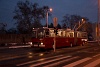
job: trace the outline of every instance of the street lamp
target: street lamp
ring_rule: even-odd
[[[49,8],[46,13],[46,23],[48,29],[48,12],[52,12],[52,8]]]

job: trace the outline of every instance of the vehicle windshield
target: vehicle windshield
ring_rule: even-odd
[[[49,36],[49,29],[36,29],[38,30],[33,30],[32,35],[33,38],[43,38],[47,36]]]
[[[37,31],[35,30],[33,31],[32,32],[32,38],[37,38]]]

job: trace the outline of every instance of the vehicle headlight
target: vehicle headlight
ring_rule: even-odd
[[[32,42],[27,42],[31,45],[32,45]]]
[[[87,39],[80,39],[83,41],[87,41]]]
[[[42,41],[41,44],[42,45],[43,45]]]
[[[84,40],[87,41],[87,39]]]

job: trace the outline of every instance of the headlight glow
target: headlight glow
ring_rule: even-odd
[[[43,43],[40,44],[43,45]]]
[[[87,39],[80,39],[83,41],[87,41]]]
[[[32,42],[27,42],[31,45],[32,45]]]

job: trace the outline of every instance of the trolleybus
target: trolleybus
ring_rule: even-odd
[[[55,29],[53,28],[46,28],[42,27],[44,28],[33,28],[32,36],[31,43],[32,41],[32,46],[35,47],[46,49],[54,48],[53,47],[54,43],[54,39],[56,41],[55,45],[57,45],[54,47],[59,48],[63,47],[72,46],[70,47],[77,45],[84,45],[87,41],[87,33],[86,32],[76,31],[68,29],[57,29],[56,32],[56,36],[55,33]]]

